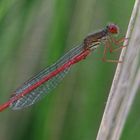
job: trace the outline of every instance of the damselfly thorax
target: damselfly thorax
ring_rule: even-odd
[[[87,49],[91,49],[93,50],[97,48],[101,43],[105,44],[106,41],[110,41],[109,40],[113,34],[118,34],[119,30],[118,26],[114,24],[108,24],[110,25],[106,26],[106,28],[99,31],[95,33],[92,33],[85,38],[84,41],[84,48]]]

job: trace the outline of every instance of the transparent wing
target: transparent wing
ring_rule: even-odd
[[[67,68],[63,71],[62,71],[58,74],[47,81],[43,84],[38,87],[27,94],[16,101],[15,101],[9,106],[14,110],[16,110],[21,109],[25,107],[27,107],[35,103],[44,97],[50,91],[56,87],[65,76],[68,72],[70,68]],[[56,63],[45,69],[35,76],[26,82],[19,88],[16,90],[14,94],[11,98],[13,98],[18,95],[22,93],[25,90],[39,81],[44,77],[46,76],[57,69],[58,68],[62,66],[62,65],[66,63],[75,56],[79,54],[83,51],[83,45],[81,45],[72,49],[57,61]]]

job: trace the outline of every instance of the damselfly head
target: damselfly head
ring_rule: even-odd
[[[106,26],[108,33],[114,34],[118,34],[119,32],[119,27],[116,25],[112,23],[108,25],[107,24],[107,28]]]

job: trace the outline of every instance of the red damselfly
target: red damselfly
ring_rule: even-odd
[[[35,76],[26,82],[14,92],[11,98],[5,103],[0,106],[0,112],[8,107],[9,107],[15,110],[21,109],[29,106],[40,100],[42,98],[50,91],[58,85],[58,84],[64,77],[68,72],[69,71],[71,66],[76,63],[86,58],[90,53],[96,49],[102,44],[104,45],[104,49],[102,61],[111,62],[121,63],[123,61],[116,60],[112,60],[106,59],[106,53],[109,49],[110,52],[116,51],[119,49],[123,48],[123,46],[118,45],[123,42],[124,38],[117,40],[116,41],[112,34],[118,34],[119,30],[118,26],[114,24],[108,24],[105,28],[95,33],[93,33],[87,36],[84,40],[82,44],[72,49],[57,61],[56,63],[45,69]],[[111,45],[112,42],[118,46],[115,50]]]

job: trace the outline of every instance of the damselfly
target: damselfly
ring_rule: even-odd
[[[119,30],[118,26],[114,24],[108,24],[105,28],[95,33],[93,33],[87,36],[80,45],[72,49],[57,61],[56,63],[45,69],[35,76],[26,82],[14,92],[11,98],[5,103],[0,106],[0,112],[8,107],[9,107],[15,110],[21,109],[29,106],[35,103],[44,97],[49,92],[56,87],[69,71],[72,65],[80,61],[85,59],[90,53],[96,49],[102,44],[104,45],[104,50],[102,60],[108,62],[113,62],[120,63],[123,61],[106,59],[106,53],[109,49],[110,52],[116,51],[124,47],[119,45],[124,41],[124,38],[117,40],[113,37],[114,34],[118,34]],[[118,46],[120,46],[115,49],[111,46],[111,42]]]

